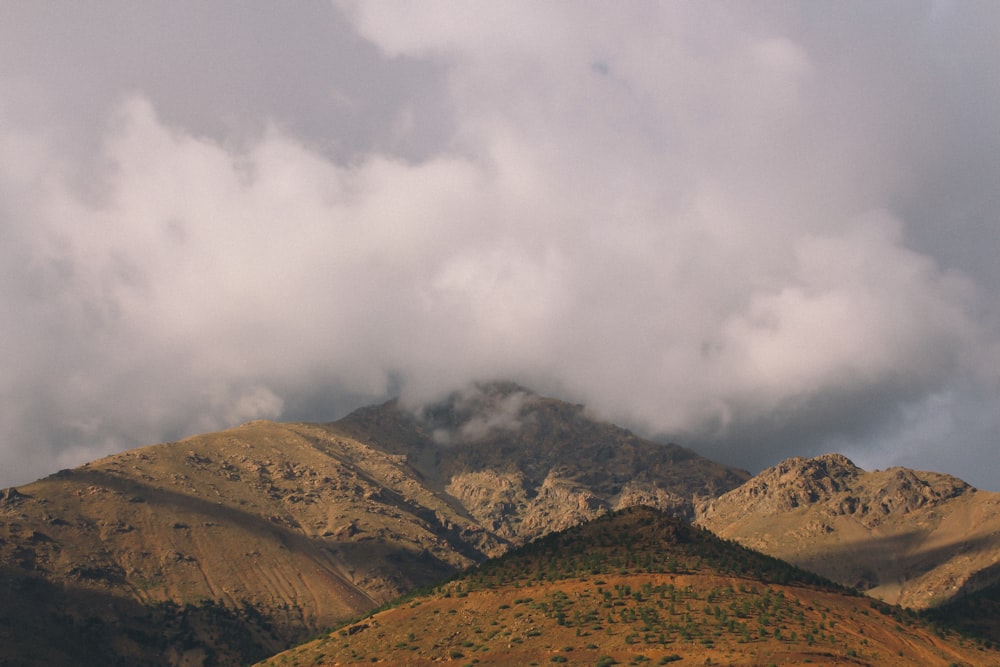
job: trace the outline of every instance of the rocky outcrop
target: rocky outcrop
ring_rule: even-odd
[[[897,468],[870,472],[862,470],[841,454],[829,454],[810,459],[792,458],[760,473],[741,487],[699,505],[697,522],[718,534],[812,570],[890,602],[921,608],[937,604],[959,593],[1000,581],[997,564],[1000,560],[1000,494],[978,491],[959,479],[944,474]]]
[[[427,483],[452,497],[486,528],[517,544],[615,509],[635,505],[647,505],[692,519],[696,498],[711,498],[738,486],[750,477],[746,472],[715,463],[677,445],[656,443],[637,437],[628,430],[591,418],[582,407],[542,397],[512,383],[492,383],[463,391],[413,414],[393,402],[360,410],[331,426],[335,431],[402,455]]]

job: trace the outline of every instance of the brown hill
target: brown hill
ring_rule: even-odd
[[[694,501],[732,488],[749,475],[710,462],[682,448],[643,441],[622,429],[587,418],[582,408],[539,397],[511,385],[494,385],[455,396],[418,418],[391,403],[359,412],[338,423],[322,425],[255,422],[233,429],[115,455],[0,494],[0,587],[7,603],[0,607],[0,661],[4,664],[78,664],[84,654],[108,664],[247,664],[414,588],[437,581],[527,539],[641,501],[691,515]]]
[[[134,601],[148,608],[168,602],[180,605],[209,603],[234,612],[248,607],[260,622],[257,659],[332,623],[370,608],[413,587],[438,580],[482,557],[469,543],[499,544],[482,530],[461,536],[455,526],[466,523],[450,505],[414,482],[404,463],[352,440],[332,437],[326,429],[307,425],[256,422],[236,429],[119,454],[7,492],[0,513],[0,561],[19,586],[42,581],[70,594]],[[3,611],[16,625],[21,612],[8,606]],[[87,625],[92,607],[86,606],[76,624]],[[141,654],[144,648],[127,645],[125,655]],[[231,662],[236,665],[254,656],[241,655]],[[113,614],[102,621],[115,623]]]
[[[816,576],[744,548],[649,508],[632,508],[543,539],[472,570],[429,593],[402,600],[389,609],[350,623],[319,639],[264,661],[265,666],[378,664],[387,665],[475,664],[485,665],[572,664],[782,665],[821,664],[866,665],[994,665],[1000,662],[999,652],[928,625],[907,612],[846,592]]]
[[[1000,580],[1000,494],[978,490],[949,475],[898,468],[871,472],[862,470],[842,455],[832,454],[810,459],[793,458],[763,472],[740,487],[700,506],[697,522],[716,533],[867,592],[871,596],[912,608],[925,608],[974,591]]]

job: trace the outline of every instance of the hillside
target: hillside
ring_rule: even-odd
[[[646,502],[690,516],[695,500],[731,489],[749,475],[713,463],[679,447],[645,442],[617,427],[587,418],[582,408],[539,397],[512,385],[492,385],[454,396],[418,417],[391,404],[366,409],[334,424],[287,424],[259,421],[221,432],[117,454],[0,494],[0,587],[8,603],[0,607],[0,663],[9,664],[76,664],[84,651],[108,664],[248,664],[417,587],[433,583],[529,539],[629,504]]]
[[[1000,584],[994,584],[970,594],[957,598],[937,607],[925,610],[922,615],[935,623],[957,629],[964,634],[977,638],[994,647],[1000,647]]]
[[[90,595],[141,604],[137,613],[167,602],[179,605],[211,603],[231,612],[248,608],[261,627],[250,655],[237,656],[232,665],[273,652],[317,629],[370,608],[409,589],[441,579],[483,557],[472,544],[494,551],[500,543],[468,523],[447,503],[416,484],[399,460],[354,441],[331,438],[324,429],[307,425],[257,422],[232,430],[112,456],[7,492],[0,508],[0,563],[19,586],[48,584],[67,598]],[[22,612],[8,607],[2,611],[16,627]],[[87,625],[92,605],[86,605],[77,623]],[[56,605],[75,613],[74,603],[57,600]],[[144,647],[127,645],[126,654],[142,653]],[[114,614],[103,621],[114,624]]]
[[[316,640],[261,663],[268,666],[373,664],[395,665],[466,664],[495,665],[563,663],[590,665],[630,664],[731,665],[833,664],[868,665],[993,665],[1000,662],[1000,653],[930,626],[903,611],[868,600],[788,564],[736,545],[650,508],[632,508],[540,540],[476,568],[426,594],[404,599],[389,609],[355,621]]]
[[[862,470],[842,455],[831,454],[810,459],[793,458],[761,473],[742,486],[699,506],[697,523],[722,536],[863,590],[878,599],[912,608],[927,608],[976,591],[1000,580],[1000,494],[980,491],[951,476],[899,468],[871,472]]]

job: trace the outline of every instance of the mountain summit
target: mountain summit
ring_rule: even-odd
[[[760,473],[742,486],[699,506],[697,522],[716,533],[864,591],[876,598],[914,608],[925,608],[979,589],[1000,579],[1000,494],[981,491],[950,475],[896,467],[879,471],[864,471],[840,454],[829,454],[813,458],[792,458]]]
[[[581,406],[543,397],[512,383],[492,383],[472,387],[413,413],[393,402],[359,410],[331,426],[333,430],[404,458],[429,487],[460,504],[478,524],[503,539],[518,545],[546,533],[566,528],[611,510],[642,504],[693,519],[695,501],[716,496],[748,480],[749,473],[715,463],[675,444],[660,444],[639,438],[626,429],[595,419]]]

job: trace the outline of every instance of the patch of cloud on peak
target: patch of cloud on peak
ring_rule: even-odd
[[[432,439],[439,445],[450,446],[478,442],[497,433],[518,431],[526,420],[531,418],[530,402],[535,395],[512,382],[493,382],[489,383],[473,383],[461,390],[452,392],[446,400],[417,408],[415,414],[432,428]]]

